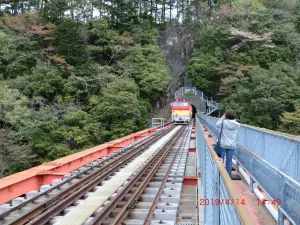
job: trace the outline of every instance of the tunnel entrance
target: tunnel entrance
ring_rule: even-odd
[[[192,106],[192,118],[195,118],[195,116],[197,112],[197,110],[195,106],[194,105],[190,105]]]

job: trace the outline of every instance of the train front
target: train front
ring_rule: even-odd
[[[189,102],[184,99],[180,98],[178,98],[171,103],[172,111],[172,122],[175,124],[187,124],[190,122],[192,115],[192,108]]]

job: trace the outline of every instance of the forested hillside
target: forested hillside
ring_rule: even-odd
[[[164,52],[158,47],[159,29],[164,27],[167,21],[173,18],[166,10],[166,3],[159,3],[140,1],[71,1],[67,0],[37,1],[8,1],[1,4],[0,29],[0,168],[0,177],[94,146],[140,130],[149,126],[149,114],[152,104],[166,91],[171,79]]]
[[[188,67],[188,73],[195,85],[206,93],[215,97],[220,104],[222,109],[233,108],[241,122],[270,129],[279,130],[300,135],[300,4],[299,0],[218,0],[214,12],[207,14],[201,14],[200,19],[193,22],[193,33],[194,45],[193,54]]]

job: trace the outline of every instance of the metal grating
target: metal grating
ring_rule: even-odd
[[[181,194],[181,198],[179,208],[177,222],[178,225],[198,225],[198,216],[197,197],[197,186],[195,186],[183,185]]]
[[[217,207],[220,207],[220,225],[242,225],[242,224],[238,215],[236,208],[231,205],[223,204],[222,204]],[[229,194],[222,176],[220,176],[220,199],[224,200],[227,199],[231,199],[230,194]]]
[[[188,156],[186,164],[185,176],[194,176],[198,175],[196,173],[196,152],[188,152]]]

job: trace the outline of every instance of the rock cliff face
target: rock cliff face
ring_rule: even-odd
[[[186,76],[187,63],[189,58],[191,54],[192,44],[191,36],[186,28],[172,24],[168,24],[170,25],[163,31],[161,33],[159,44],[162,51],[166,52],[166,61],[170,68],[170,72],[172,76],[172,80],[164,96],[159,99],[153,107],[152,117],[162,117],[166,119],[170,119],[171,112],[170,103],[174,98],[175,91],[180,87],[184,85],[184,81]]]

